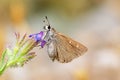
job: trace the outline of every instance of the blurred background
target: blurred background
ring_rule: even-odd
[[[24,67],[20,68],[11,68],[6,71],[1,77],[0,75],[0,80],[120,80],[120,25],[120,1],[118,0],[64,0],[0,0],[0,53],[2,52],[5,47],[10,45],[14,43],[15,41],[14,32],[27,33],[33,33],[40,32],[45,24],[44,22],[43,24],[44,16],[48,16],[50,23],[57,31],[69,36],[72,38],[88,47],[88,52],[84,55],[76,59],[69,63],[63,64],[56,61],[52,62],[48,56],[46,50],[46,48],[42,49],[36,48],[33,50],[35,51],[37,55],[34,59],[27,63]]]

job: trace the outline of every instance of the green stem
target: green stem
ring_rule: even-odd
[[[0,73],[0,77],[3,73],[7,68],[6,69],[6,64],[4,64],[2,68],[1,66]]]
[[[5,64],[5,57],[7,50],[4,50],[1,57],[0,62],[0,74],[1,76],[4,71],[5,71],[7,62],[7,60]]]

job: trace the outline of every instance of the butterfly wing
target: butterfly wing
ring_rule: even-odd
[[[83,55],[87,50],[87,48],[83,45],[81,43],[77,42],[70,38],[60,33],[54,33],[56,34],[52,39],[50,43],[48,44],[48,48],[47,48],[49,56],[53,61],[56,60],[57,60],[62,63],[66,63],[69,62],[75,58],[81,56],[79,55]]]

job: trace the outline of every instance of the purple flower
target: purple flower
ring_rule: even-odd
[[[31,37],[35,37],[34,38],[36,41],[37,42],[41,41],[44,35],[44,32],[42,31],[39,33],[29,35],[30,39]]]
[[[47,41],[43,40],[42,39],[40,47],[41,45],[42,49],[46,43],[46,42]]]
[[[34,34],[29,35],[30,39],[31,37],[34,38],[37,43],[40,43],[40,46],[43,48],[46,43],[47,42],[43,39],[44,37],[44,32],[42,30],[41,32]]]
[[[39,32],[41,33],[36,34],[35,38],[37,42],[41,41],[44,35],[43,31]]]

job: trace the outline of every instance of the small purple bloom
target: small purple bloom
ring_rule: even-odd
[[[36,34],[35,38],[37,42],[41,41],[44,33],[43,32],[42,30],[41,32]]]
[[[29,38],[33,37],[34,34],[32,34],[28,36],[31,37]]]
[[[37,42],[41,41],[44,35],[44,32],[42,30],[40,33],[34,34],[29,35],[30,39],[31,37],[35,37],[34,38],[36,41]]]
[[[35,39],[36,42],[40,42],[40,46],[43,48],[46,43],[47,42],[43,39],[44,35],[44,32],[42,30],[41,32],[34,34],[29,35],[30,39],[31,37]]]
[[[46,43],[46,41],[44,40],[42,40],[41,45],[42,49]]]
[[[31,34],[31,35],[29,35],[29,38],[34,37],[36,36],[36,34]],[[38,33],[37,33],[38,34]]]

